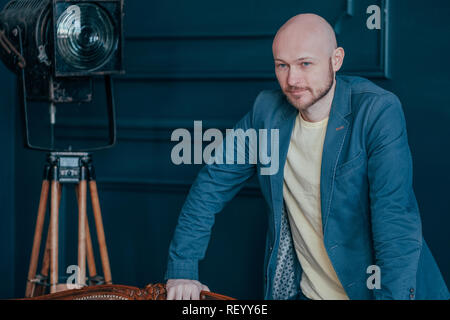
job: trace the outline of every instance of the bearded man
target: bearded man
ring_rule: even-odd
[[[338,47],[333,29],[322,17],[312,14],[300,14],[287,21],[276,34],[273,43],[273,53],[276,74],[281,90],[263,91],[257,98],[252,110],[236,125],[235,129],[279,129],[279,171],[272,175],[261,175],[264,163],[229,164],[224,162],[208,164],[202,169],[192,187],[182,209],[170,248],[166,275],[167,299],[198,299],[200,290],[210,290],[198,280],[198,261],[204,258],[215,216],[237,193],[246,181],[257,173],[263,195],[269,206],[269,218],[264,265],[264,299],[330,299],[335,300],[360,299],[449,299],[450,295],[434,259],[422,236],[420,214],[412,186],[412,160],[407,138],[405,119],[399,99],[393,94],[360,77],[336,76],[344,61],[344,48]],[[368,270],[374,270],[380,282],[370,285]],[[246,148],[245,160],[250,157]],[[239,139],[236,144],[246,142]]]

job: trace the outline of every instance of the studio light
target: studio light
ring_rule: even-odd
[[[55,125],[55,105],[62,103],[88,103],[92,101],[93,76],[104,76],[107,97],[110,131],[109,147],[115,142],[115,123],[113,93],[111,75],[123,73],[123,29],[122,25],[123,15],[123,0],[11,0],[0,13],[0,58],[9,69],[18,75],[25,115],[26,146],[29,148],[52,151],[66,151],[56,150],[53,146],[47,147],[35,146],[30,144],[28,125],[28,101],[48,101],[50,105],[50,125]]]
[[[25,146],[31,149],[49,151],[45,167],[26,288],[26,298],[44,294],[50,289],[51,293],[67,289],[66,284],[60,282],[58,267],[59,202],[61,198],[63,184],[75,184],[79,215],[78,230],[78,265],[80,270],[76,281],[79,287],[103,283],[110,284],[112,280],[96,182],[94,167],[90,151],[112,147],[116,140],[116,133],[114,99],[112,75],[122,73],[123,47],[122,23],[123,15],[123,0],[11,0],[0,13],[0,58],[8,68],[16,74],[18,79],[19,99],[23,111]],[[93,79],[96,75],[104,77],[109,129],[109,144],[92,147],[83,147],[75,150],[71,147],[55,147],[54,138],[56,119],[56,110],[59,104],[68,103],[93,103]],[[29,125],[29,105],[31,101],[49,102],[49,129],[50,146],[35,145],[31,143]],[[89,187],[103,271],[103,277],[97,274],[87,218],[87,191]],[[40,274],[37,270],[47,202],[50,202],[50,218]],[[86,262],[89,268],[89,277],[86,276]]]

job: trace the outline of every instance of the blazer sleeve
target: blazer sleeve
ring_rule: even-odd
[[[375,299],[414,299],[416,287],[416,276],[422,243],[422,235],[420,215],[413,189],[412,173],[412,159],[408,143],[406,125],[401,103],[395,95],[387,94],[378,102],[373,104],[368,119],[367,133],[368,173],[372,231],[376,265],[380,268],[381,284],[381,289],[374,289]]]
[[[181,211],[175,231],[169,249],[167,268],[164,278],[169,279],[181,278],[198,280],[198,262],[203,259],[209,242],[211,230],[215,220],[215,214],[219,213],[228,202],[241,190],[245,183],[256,171],[256,165],[253,161],[249,161],[254,146],[249,146],[249,139],[233,138],[234,144],[234,159],[245,158],[245,163],[226,164],[227,150],[226,146],[231,137],[227,135],[223,141],[222,165],[219,161],[204,166],[199,173],[189,192]],[[249,129],[254,129],[254,112],[263,94],[259,94],[252,109],[235,125],[234,130],[242,129],[245,133]]]

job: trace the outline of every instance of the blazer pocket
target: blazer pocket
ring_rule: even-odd
[[[336,170],[336,177],[346,175],[350,173],[364,164],[365,160],[364,154],[362,150],[360,150],[356,156],[350,160],[344,163],[339,165]]]

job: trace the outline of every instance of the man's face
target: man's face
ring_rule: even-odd
[[[329,92],[333,85],[335,76],[331,58],[328,52],[311,40],[302,41],[298,38],[290,40],[287,36],[280,37],[274,46],[275,72],[281,88],[290,103],[300,111],[307,109],[325,96]]]

